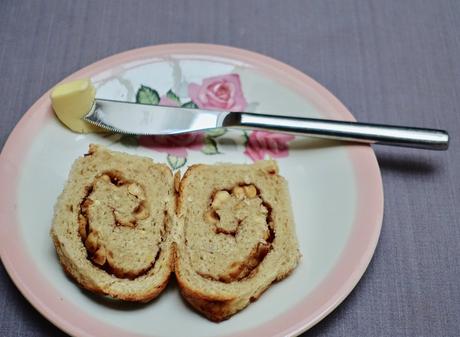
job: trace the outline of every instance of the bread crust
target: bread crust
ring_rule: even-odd
[[[202,297],[200,293],[194,292],[193,289],[187,288],[187,286],[183,285],[179,282],[181,294],[186,301],[196,310],[208,319],[214,322],[220,322],[229,318],[230,318],[234,311],[231,300],[211,300]]]
[[[236,304],[234,299],[226,299],[218,296],[212,297],[196,290],[192,287],[189,287],[187,283],[182,281],[177,271],[179,269],[176,267],[175,275],[182,297],[197,311],[208,319],[214,322],[220,322],[228,319],[233,315],[242,310],[250,304],[258,300],[263,293],[274,283],[281,281],[290,275],[293,271],[293,269],[281,275],[271,283],[265,286],[258,294],[251,296],[244,306],[239,306]]]

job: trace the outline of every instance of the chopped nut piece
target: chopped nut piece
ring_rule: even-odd
[[[226,191],[218,191],[215,195],[213,200],[212,203],[212,207],[215,209],[220,209],[223,204],[230,196],[230,194]]]
[[[233,209],[231,210],[237,211],[235,210],[239,210],[245,207],[249,204],[248,200],[244,199],[245,200],[240,201],[234,205]]]
[[[219,223],[218,222],[218,219],[216,217],[214,212],[212,211],[208,211],[206,214],[205,219],[208,223],[215,224]]]
[[[267,243],[266,240],[268,240],[270,236],[270,234],[269,230],[266,230],[263,235],[263,241],[266,241],[261,243],[267,244],[265,243]]]
[[[79,234],[83,240],[85,240],[87,236],[86,230],[87,222],[87,218],[81,214],[78,215],[79,230]]]
[[[257,190],[255,186],[253,185],[246,185],[248,186],[244,186],[244,191],[247,197],[252,198],[256,197],[257,193]]]
[[[128,192],[132,195],[133,195],[142,200],[146,199],[145,198],[144,192],[142,187],[138,184],[137,183],[133,183],[128,186]]]
[[[241,199],[245,196],[244,188],[240,186],[235,186],[232,191],[232,194],[238,198]]]
[[[98,250],[95,253],[92,258],[93,262],[94,262],[99,265],[104,265],[106,261],[106,250],[104,246],[100,246]]]
[[[111,181],[110,177],[106,174],[105,174],[101,176],[101,179],[107,182],[111,182]]]
[[[90,253],[95,253],[98,248],[98,235],[96,232],[92,231],[93,232],[90,232],[86,240],[85,241],[85,246]]]
[[[143,203],[141,203],[136,209],[134,212],[134,215],[137,220],[143,220],[149,217],[149,212],[147,208],[145,207]]]

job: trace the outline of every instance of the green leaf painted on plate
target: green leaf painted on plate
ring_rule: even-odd
[[[119,142],[123,145],[129,147],[137,147],[139,144],[138,139],[136,136],[130,135],[124,135],[120,138]]]
[[[167,93],[166,95],[167,97],[168,98],[175,102],[180,106],[181,105],[180,98],[170,89]]]
[[[140,89],[137,92],[136,97],[136,101],[137,103],[146,104],[156,105],[159,103],[160,99],[159,95],[156,90],[153,89],[147,86],[141,85]]]
[[[203,147],[201,151],[205,154],[210,155],[218,154],[219,153],[216,141],[213,138],[206,136],[204,140],[204,142]]]
[[[167,156],[167,161],[171,168],[174,170],[178,169],[182,167],[186,164],[187,160],[187,158],[185,157],[179,157],[169,154]]]
[[[218,129],[214,129],[207,131],[206,130],[206,135],[210,137],[216,138],[224,135],[227,131],[227,129],[225,128],[216,128]]]
[[[243,146],[246,146],[248,142],[249,138],[249,136],[247,132],[245,131],[244,130],[242,135],[243,137]]]
[[[190,102],[187,102],[181,105],[183,106],[180,107],[187,108],[195,108],[195,109],[199,107],[192,101],[188,101]]]

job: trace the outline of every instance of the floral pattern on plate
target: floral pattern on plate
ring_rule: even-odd
[[[171,89],[161,97],[155,89],[142,84],[136,93],[136,103],[190,108],[197,108],[219,110],[244,111],[248,106],[239,75],[234,73],[204,78],[201,84],[193,83],[187,84],[188,99],[182,99]],[[156,136],[123,136],[118,140],[126,146],[141,146],[167,155],[166,159],[170,167],[174,170],[181,168],[186,164],[189,151],[199,151],[207,155],[217,155],[223,153],[219,150],[218,139],[227,133],[227,129],[221,128],[203,132],[197,132],[178,135]],[[261,131],[253,131],[249,133],[242,132],[240,137],[245,149],[244,154],[254,161],[270,158],[280,158],[289,156],[289,141],[294,140],[294,136]]]

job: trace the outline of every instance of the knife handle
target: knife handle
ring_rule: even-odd
[[[433,150],[448,150],[449,137],[447,132],[442,130],[409,127],[362,123],[354,122],[292,117],[247,113],[231,112],[224,119],[222,123],[224,127],[233,127],[275,131],[301,135],[315,136],[325,138],[371,144],[380,144],[415,148]]]

